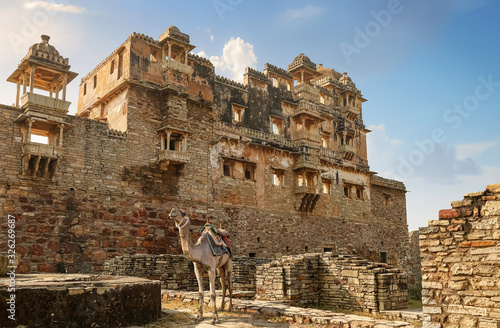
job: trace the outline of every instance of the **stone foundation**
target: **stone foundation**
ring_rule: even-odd
[[[428,227],[420,228],[420,245],[422,257],[422,292],[425,317],[424,327],[431,328],[463,327],[474,328],[500,328],[500,184],[487,185],[486,191],[466,194],[463,200],[452,202],[452,209],[439,211],[439,220],[431,220]]]
[[[7,288],[11,279],[5,278],[0,278],[0,327],[15,327],[23,325],[33,328],[51,327],[58,328],[118,327],[134,325],[143,325],[157,320],[161,312],[161,291],[159,282],[131,277],[116,277],[75,274],[71,275],[45,274],[16,275],[15,298],[15,321],[7,318],[7,306],[6,299],[10,299],[10,293]]]

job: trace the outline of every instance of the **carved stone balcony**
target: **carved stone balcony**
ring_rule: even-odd
[[[63,113],[67,113],[69,107],[71,102],[59,99],[49,97],[42,95],[37,94],[28,92],[21,96],[21,103],[23,108],[28,106],[41,107],[47,107],[51,109],[51,111],[56,110],[60,111]]]
[[[317,203],[323,192],[322,188],[318,185],[319,186],[296,186],[295,192],[296,196],[296,207],[297,211],[301,212],[305,212],[312,213],[314,210]]]
[[[361,114],[361,110],[359,108],[349,105],[348,105],[341,107],[341,109],[342,112],[348,119],[353,120],[354,120]]]
[[[170,69],[178,71],[185,74],[191,74],[192,69],[189,65],[173,60],[166,60],[161,63],[162,70],[164,71],[168,69]]]
[[[300,132],[296,132],[293,139],[296,140],[308,140],[314,142],[312,143],[316,143],[320,144],[322,141],[322,140],[320,135],[316,133],[312,133],[307,131],[298,131]]]
[[[319,187],[322,187],[320,186],[296,186],[295,189],[295,194],[309,194],[320,195],[323,193],[323,189]]]
[[[59,161],[61,155],[60,148],[50,145],[31,142],[27,142],[22,145],[22,175],[26,177],[35,178],[43,178],[54,179],[55,177]]]
[[[353,146],[349,145],[340,145],[339,148],[339,152],[342,158],[346,160],[352,160],[353,158],[357,153],[357,148]]]
[[[305,154],[300,154],[295,163],[293,167],[293,170],[306,169],[310,169],[319,171],[321,169],[320,160],[319,156],[314,154],[304,153]]]
[[[190,159],[190,154],[186,152],[167,150],[163,150],[159,152],[159,156],[158,160],[161,162],[166,162],[166,165],[171,164],[178,165],[185,164],[189,163]]]
[[[314,88],[313,86],[307,83],[299,83],[301,84],[297,84],[294,88],[294,92],[298,97],[300,99],[305,99],[309,100],[318,101],[319,99],[319,93],[320,93],[319,89]]]
[[[51,145],[43,144],[32,142],[27,142],[22,145],[22,147],[23,155],[28,154],[34,156],[40,156],[54,158],[58,158],[60,154],[58,154],[57,148]]]

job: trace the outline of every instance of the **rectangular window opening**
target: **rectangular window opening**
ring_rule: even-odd
[[[119,55],[118,62],[118,66],[117,79],[121,78],[121,77],[123,73],[123,53],[120,53]]]
[[[323,136],[325,137],[322,137],[322,147],[327,148],[328,148],[328,142],[329,138],[327,136]]]
[[[31,142],[39,143],[40,144],[44,144],[48,145],[49,144],[49,140],[48,135],[33,134],[32,132],[31,137]]]
[[[248,180],[254,181],[255,167],[252,165],[246,165],[245,168],[245,179]]]
[[[83,89],[83,94],[86,95],[87,91],[87,85],[85,82]]]
[[[380,262],[383,263],[387,263],[387,252],[380,252]]]
[[[93,88],[95,89],[97,86],[97,75],[94,75],[93,80]]]
[[[150,61],[153,62],[157,62],[157,52],[155,51],[151,51],[150,57]]]
[[[231,166],[228,164],[224,164],[223,168],[223,172],[224,176],[230,177],[231,175]]]
[[[323,193],[326,194],[330,194],[331,182],[327,180],[328,181],[323,181]]]
[[[276,186],[283,186],[283,172],[276,171],[273,175],[273,185]]]
[[[110,73],[108,74],[112,75],[114,73],[115,65],[115,61],[114,58],[111,62],[110,67]]]

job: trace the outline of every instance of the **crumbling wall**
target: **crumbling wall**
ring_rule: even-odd
[[[370,312],[378,312],[382,310],[399,309],[407,307],[407,292],[406,276],[401,269],[396,269],[382,263],[372,263],[360,258],[344,255],[338,256],[331,253],[309,254],[295,256],[288,256],[263,265],[257,268],[257,299],[281,301],[301,305],[322,304],[339,308],[359,310]]]
[[[111,275],[131,276],[151,279],[160,280],[163,289],[197,291],[198,287],[193,264],[182,255],[162,254],[164,255],[142,254],[134,255],[121,255],[106,261],[105,266],[104,274]],[[242,257],[233,259],[233,268],[232,281],[234,290],[243,291],[256,291],[256,266],[271,261],[267,259]],[[208,277],[204,278],[204,288],[208,290]],[[217,287],[220,288],[219,280],[216,280]]]
[[[451,202],[452,208],[439,211],[439,220],[431,220],[428,227],[420,228],[420,245],[422,257],[422,292],[425,318],[424,327],[431,328],[463,327],[478,328],[500,328],[500,184],[487,185],[486,191],[465,194],[463,201]]]
[[[422,277],[421,268],[420,250],[419,241],[420,234],[418,230],[409,232],[409,244],[408,263],[408,267],[407,271],[408,275],[408,284],[417,287],[417,285],[421,284]]]

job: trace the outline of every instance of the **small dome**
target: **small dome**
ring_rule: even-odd
[[[50,36],[46,35],[41,35],[42,42],[41,43],[37,43],[31,46],[30,49],[30,53],[32,49],[36,52],[40,51],[45,54],[51,55],[59,57],[60,56],[59,52],[55,49],[55,47],[49,44]]]
[[[305,66],[314,70],[316,70],[316,64],[311,61],[307,56],[302,53],[299,56],[295,57],[295,58],[291,64],[288,67],[289,70],[292,70],[300,66]]]
[[[43,62],[47,64],[54,65],[61,68],[66,69],[70,67],[68,64],[68,59],[61,56],[54,46],[49,44],[50,37],[47,35],[41,35],[42,43],[37,43],[31,46],[26,57],[25,58]]]
[[[169,38],[173,38],[186,43],[189,43],[189,35],[186,34],[181,32],[176,26],[172,25],[171,24],[159,38],[160,42],[169,37]]]
[[[179,33],[180,31],[176,26],[172,25],[170,26],[166,29],[166,32],[175,32],[173,33],[177,32]]]
[[[338,79],[342,77],[342,75],[341,73],[329,68],[322,66],[324,65],[318,64],[317,69],[318,72],[322,74],[321,75],[325,76],[329,76],[335,79]]]
[[[348,77],[346,72],[344,72],[342,77],[339,78],[339,82],[345,85],[349,85],[355,87],[355,85],[352,81],[352,80],[349,76]]]

